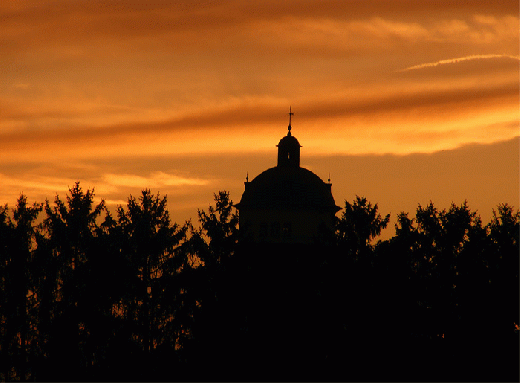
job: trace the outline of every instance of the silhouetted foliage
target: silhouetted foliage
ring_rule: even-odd
[[[450,380],[475,380],[483,381],[514,380],[518,377],[518,334],[514,332],[513,323],[518,324],[518,271],[499,278],[509,286],[502,290],[502,283],[493,277],[494,271],[500,269],[502,273],[507,273],[508,267],[492,266],[495,260],[504,256],[501,247],[510,245],[509,260],[518,267],[519,247],[513,238],[518,238],[519,218],[508,205],[500,205],[500,219],[494,218],[490,224],[483,226],[480,217],[469,209],[466,202],[460,206],[453,205],[447,210],[438,211],[431,202],[427,207],[418,206],[415,219],[409,219],[407,214],[400,213],[396,226],[396,234],[380,251],[379,258],[386,258],[386,269],[393,275],[400,275],[402,282],[395,291],[390,290],[392,295],[400,297],[399,312],[406,314],[393,325],[418,353],[410,359],[417,368],[410,377],[420,376],[420,371],[427,369],[432,380],[445,380],[446,371],[452,370]],[[494,238],[497,231],[508,232],[508,239],[502,238],[499,243]],[[446,370],[440,369],[432,370],[431,365],[446,366]]]
[[[345,207],[337,224],[336,234],[338,239],[338,245],[344,247],[345,251],[348,252],[348,256],[354,259],[358,259],[369,254],[373,249],[372,240],[381,234],[382,229],[385,229],[390,219],[390,214],[387,214],[384,219],[378,212],[378,204],[373,205],[364,197],[357,196],[352,204],[345,200]]]
[[[103,202],[94,206],[94,192],[88,189],[85,193],[77,182],[70,190],[65,202],[56,196],[53,206],[47,201],[45,205],[45,217],[43,224],[46,236],[41,239],[42,250],[38,253],[46,273],[41,278],[45,283],[46,295],[50,302],[46,302],[48,310],[43,315],[49,315],[43,320],[49,325],[46,349],[48,360],[45,364],[49,374],[56,373],[60,379],[71,379],[79,373],[85,375],[87,367],[96,363],[96,348],[101,346],[94,343],[95,336],[94,329],[98,324],[100,312],[98,308],[103,304],[99,296],[95,295],[97,280],[92,279],[92,267],[96,265],[98,234],[99,227],[96,221],[105,208]],[[103,267],[98,261],[97,266]]]
[[[176,337],[172,334],[166,339],[160,334],[159,327],[173,320],[174,311],[165,310],[169,306],[163,295],[172,293],[163,290],[166,285],[163,281],[171,279],[184,264],[175,255],[174,251],[184,236],[185,230],[170,222],[169,215],[166,209],[166,197],[152,196],[149,190],[144,190],[138,202],[132,197],[128,200],[127,211],[121,206],[118,211],[118,223],[123,235],[122,251],[130,265],[133,280],[128,284],[130,299],[124,301],[124,308],[127,317],[131,318],[135,324],[135,335],[144,350],[149,353],[164,342],[175,343]]]
[[[233,325],[237,319],[236,312],[236,303],[231,301],[230,291],[237,286],[232,282],[236,281],[237,274],[235,258],[238,238],[238,215],[228,192],[221,191],[214,196],[215,206],[209,206],[208,211],[202,210],[198,211],[199,228],[191,227],[190,237],[183,246],[190,258],[194,269],[190,272],[192,302],[195,301],[194,313],[196,312],[191,328],[193,339],[187,345],[186,355],[190,357],[191,375],[187,379],[211,380],[212,375],[207,372],[220,368],[220,357],[228,358],[229,354],[222,350],[230,350],[230,344],[234,341],[232,332]],[[203,371],[198,368],[198,364],[207,365],[207,370]]]
[[[214,205],[198,212],[198,225],[171,223],[166,198],[145,189],[138,198],[131,197],[112,216],[103,203],[94,204],[94,190],[84,191],[77,182],[63,201],[57,196],[52,203],[28,205],[26,196],[21,195],[14,209],[0,206],[0,379],[5,380],[321,380],[364,381],[382,380],[518,381],[519,287],[518,283],[520,212],[507,204],[498,205],[489,224],[483,224],[479,214],[470,210],[466,202],[439,211],[432,203],[417,207],[414,217],[404,212],[398,214],[393,238],[377,240],[390,221],[362,196],[347,203],[336,224],[335,235],[311,245],[252,245],[238,241],[238,214],[227,191],[214,194]],[[37,220],[43,209],[43,221]]]
[[[14,210],[12,220],[7,214],[7,206],[0,211],[0,239],[2,244],[0,248],[1,280],[2,293],[0,302],[1,344],[2,371],[6,380],[12,377],[14,373],[21,380],[25,380],[32,375],[30,369],[34,363],[38,354],[38,343],[36,335],[37,317],[37,289],[32,244],[36,237],[36,219],[42,208],[41,204],[28,205],[26,195],[21,195]],[[12,371],[14,366],[17,371]]]

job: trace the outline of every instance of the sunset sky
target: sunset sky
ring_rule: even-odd
[[[289,106],[293,110],[292,131],[301,144],[301,164],[326,180],[330,173],[333,194],[338,205],[359,195],[378,205],[382,213],[398,214],[432,202],[440,209],[465,202],[487,222],[497,204],[506,202],[519,207],[519,1],[406,0],[270,1],[133,1],[7,0],[0,3],[0,203],[13,207],[22,191],[31,202],[52,201],[57,193],[63,198],[77,180],[85,188],[95,188],[96,196],[114,208],[145,188],[168,197],[170,214],[177,223],[197,218],[197,208],[207,208],[218,190],[228,190],[234,202],[240,201],[247,172],[250,179],[276,164],[276,144],[287,131]]]

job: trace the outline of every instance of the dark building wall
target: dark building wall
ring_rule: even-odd
[[[334,211],[309,208],[294,209],[268,209],[252,208],[240,210],[240,232],[242,241],[257,243],[291,243],[310,244],[318,242],[323,230],[327,230],[332,231],[334,224]]]

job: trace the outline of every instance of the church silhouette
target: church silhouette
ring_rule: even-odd
[[[340,209],[335,203],[331,190],[330,180],[326,183],[310,170],[300,167],[300,143],[291,133],[291,118],[289,119],[288,132],[278,143],[278,157],[277,166],[267,169],[251,181],[247,179],[245,183],[245,190],[240,201],[236,206],[239,211],[239,223],[242,242],[264,244],[311,244],[317,241],[322,233],[333,230],[335,215]],[[290,110],[289,117],[294,114]]]
[[[246,179],[244,194],[236,206],[239,212],[239,241],[233,259],[227,262],[221,277],[221,292],[218,309],[210,315],[216,336],[203,346],[209,355],[204,362],[221,369],[223,376],[231,380],[293,380],[297,378],[316,380],[323,375],[325,366],[339,364],[332,357],[341,354],[342,339],[337,335],[338,324],[334,321],[340,317],[335,311],[338,306],[332,301],[338,297],[330,291],[339,278],[326,279],[324,273],[335,255],[333,245],[335,214],[341,209],[335,203],[331,190],[331,185],[309,170],[300,166],[300,142],[292,135],[290,119],[288,133],[279,140],[277,166],[267,169],[250,181]]]

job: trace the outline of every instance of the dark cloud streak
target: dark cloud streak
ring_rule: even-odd
[[[158,134],[173,131],[188,131],[193,133],[198,130],[209,129],[236,131],[260,124],[272,123],[278,125],[285,125],[285,111],[278,105],[257,104],[253,105],[239,105],[232,108],[217,110],[204,110],[176,119],[172,119],[160,122],[126,123],[94,128],[90,127],[72,126],[66,130],[58,129],[50,131],[42,129],[33,132],[29,135],[25,132],[12,132],[0,135],[2,139],[0,146],[6,148],[11,145],[24,145],[34,140],[40,143],[52,141],[83,143],[87,140],[93,143],[99,140],[112,139],[137,134]],[[299,120],[306,121],[333,118],[345,118],[359,116],[379,116],[387,114],[402,114],[406,116],[410,111],[425,109],[429,111],[443,112],[451,116],[496,105],[519,105],[519,84],[508,84],[494,88],[427,91],[418,93],[387,96],[369,100],[354,101],[350,99],[328,100],[313,100],[307,104],[297,106]],[[47,117],[50,112],[43,112],[40,117]],[[38,116],[36,111],[29,119]],[[16,116],[20,117],[18,111]]]
[[[199,35],[208,38],[231,36],[239,31],[247,30],[259,22],[287,21],[292,18],[340,20],[365,20],[386,15],[395,20],[423,21],[427,22],[433,13],[455,18],[474,13],[488,13],[518,16],[518,2],[512,1],[475,2],[439,1],[396,0],[362,1],[278,1],[244,2],[240,0],[215,2],[211,1],[199,2],[195,4],[191,1],[178,2],[164,1],[145,2],[137,1],[62,1],[36,2],[23,9],[7,9],[0,7],[0,20],[4,29],[0,34],[3,53],[37,47],[39,44],[52,45],[58,42],[77,44],[82,41],[115,39],[124,45],[125,40],[173,33],[178,37],[177,44],[188,46],[182,39],[194,42]]]

